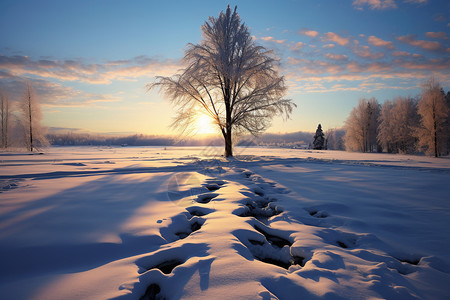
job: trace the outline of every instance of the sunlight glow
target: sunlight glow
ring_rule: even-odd
[[[216,127],[216,126],[212,121],[210,117],[204,114],[199,113],[197,118],[196,119],[196,130],[195,130],[197,134],[210,134],[215,133],[217,132]]]

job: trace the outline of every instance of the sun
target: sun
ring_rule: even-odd
[[[198,114],[198,116],[196,118],[196,133],[199,134],[209,134],[216,133],[216,131],[215,124],[213,124],[211,118],[204,114]]]

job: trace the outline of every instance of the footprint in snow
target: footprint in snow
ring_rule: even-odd
[[[290,248],[292,246],[292,242],[276,233],[281,233],[276,230],[266,227],[261,224],[253,225],[256,231],[243,230],[234,233],[251,254],[253,258],[259,261],[277,266],[287,270],[294,265],[304,266],[305,262],[305,258],[300,256],[292,255]]]
[[[206,204],[210,202],[210,201],[218,196],[219,196],[219,194],[213,193],[204,193],[199,195],[198,195],[195,201],[199,203]]]
[[[210,191],[215,191],[219,189],[224,185],[226,184],[226,182],[222,180],[210,179],[211,180],[207,180],[205,184],[201,185]]]
[[[364,237],[362,236],[351,233],[333,229],[322,229],[318,234],[324,241],[330,244],[332,244],[344,249],[352,249],[356,247],[359,243],[359,240]]]
[[[232,213],[241,217],[253,217],[262,222],[267,224],[268,219],[283,212],[283,210],[275,203],[276,199],[274,198],[265,198],[259,197],[261,198],[255,199],[248,198],[244,199],[244,206],[241,206]]]
[[[242,172],[243,176],[246,178],[250,178],[254,173],[250,171],[247,170],[247,171]]]
[[[199,217],[207,215],[215,211],[212,209],[206,207],[194,206],[190,206],[192,207],[187,207],[186,209],[192,216],[196,216]]]
[[[185,239],[193,233],[201,229],[206,220],[194,215],[187,211],[187,212],[179,214],[169,219],[171,222],[168,226],[160,228],[160,233],[163,238],[168,242],[173,242],[180,239]],[[198,208],[191,208],[194,213],[202,214],[202,211],[206,216],[210,211],[206,210],[202,210]]]
[[[144,295],[140,297],[140,300],[150,300],[163,299],[161,295],[160,296],[161,289],[159,285],[154,283],[148,286]]]
[[[422,259],[422,257],[418,256],[404,255],[400,255],[402,256],[393,256],[396,260],[400,262],[402,264],[396,264],[392,267],[395,269],[401,274],[404,275],[408,275],[418,270],[417,267],[420,263]]]
[[[204,188],[211,192],[207,193],[202,193],[198,195],[197,196],[195,200],[196,202],[204,204],[208,203],[213,199],[220,195],[212,192],[218,190],[223,187],[222,186],[226,184],[226,182],[222,180],[213,179],[209,179],[205,182],[207,183],[202,184],[202,188]]]
[[[147,270],[155,269],[159,269],[162,273],[167,274],[165,275],[172,273],[173,269],[180,265],[181,265],[185,262],[184,261],[177,259],[174,259],[170,260],[164,261],[154,266],[150,266]]]
[[[316,209],[318,208],[309,207],[311,208],[304,208],[309,214],[311,216],[317,218],[325,218],[329,217],[329,213],[327,211]]]
[[[144,293],[139,299],[165,299],[166,297],[164,292],[161,287],[161,282],[167,279],[167,275],[177,276],[176,269],[186,263],[193,258],[199,258],[209,256],[208,252],[209,248],[207,244],[202,243],[198,244],[186,243],[178,247],[168,248],[156,251],[137,260],[136,264],[139,268],[138,272],[140,275],[140,283],[139,283],[133,287],[132,293]],[[145,284],[145,294],[143,291],[142,284]],[[154,274],[149,272],[161,272],[158,274]],[[148,278],[154,278],[149,283]]]
[[[4,181],[0,181],[0,193],[11,190],[15,189],[19,187],[18,182],[20,181],[16,180],[10,181],[6,180]]]
[[[187,230],[180,231],[175,233],[180,239],[183,239],[187,237],[194,232],[199,230],[203,226],[201,225],[204,225],[199,222],[194,222],[190,224],[190,228],[186,228]]]

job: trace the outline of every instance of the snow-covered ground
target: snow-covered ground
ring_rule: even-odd
[[[48,148],[43,155],[29,155],[25,153],[0,153],[0,299],[319,299],[447,299],[450,292],[450,159],[382,154],[363,154],[329,151],[247,148],[236,148],[236,159],[226,160],[220,157],[221,148],[103,147]]]

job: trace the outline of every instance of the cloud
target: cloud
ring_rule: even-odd
[[[337,34],[332,32],[328,32],[323,35],[324,40],[334,42],[342,46],[346,46],[349,42],[350,40],[351,39],[342,37]]]
[[[300,33],[301,34],[314,38],[318,36],[319,34],[319,32],[317,31],[305,29],[306,30],[301,30]]]
[[[327,52],[324,56],[329,59],[341,61],[343,60],[347,60],[348,58],[348,56],[347,55],[343,55],[328,53]]]
[[[289,65],[296,65],[306,61],[307,60],[297,59],[292,57],[288,57],[288,59],[287,60]]]
[[[439,39],[448,39],[448,36],[447,38],[446,32],[426,32],[425,35],[430,38]]]
[[[424,4],[428,2],[428,0],[404,0],[402,1],[406,3],[417,4]]]
[[[440,59],[421,60],[421,61],[416,60],[410,61],[412,60],[399,60],[401,59],[394,61],[395,65],[396,65],[406,69],[417,70],[434,70],[432,71],[439,70],[449,70],[450,68],[450,60]]]
[[[434,15],[433,20],[437,22],[446,22],[447,20],[446,15],[441,13],[439,14]]]
[[[370,9],[375,10],[393,9],[397,8],[397,6],[394,0],[354,0],[353,2],[353,6],[357,9],[362,10],[364,6],[368,6]]]
[[[394,56],[410,56],[411,54],[409,52],[403,51],[395,51],[391,54]]]
[[[380,47],[384,47],[388,49],[393,49],[395,48],[392,42],[390,41],[384,41],[383,39],[373,36],[369,36],[368,38],[368,42],[372,45]]]
[[[139,56],[129,60],[114,61],[101,64],[89,64],[79,60],[34,60],[27,56],[6,56],[0,54],[0,72],[7,72],[9,76],[24,77],[32,75],[33,76],[61,81],[78,81],[93,84],[109,84],[115,80],[134,80],[139,77],[151,77],[159,75],[171,75],[179,69],[179,63],[171,60],[159,60],[143,56]]]
[[[36,92],[36,93],[41,104],[46,107],[84,107],[88,105],[97,105],[101,103],[117,102],[121,100],[119,97],[108,94],[91,93],[79,90],[69,86],[65,86],[59,83],[49,81],[44,79],[28,78]],[[8,95],[13,102],[17,102],[22,99],[25,88],[25,80],[22,78],[9,75],[9,79],[0,81],[0,88],[1,88],[7,91]]]
[[[408,35],[397,37],[397,41],[398,40],[404,43],[430,51],[436,51],[440,52],[444,51],[444,48],[439,42],[433,41],[418,40],[416,36],[417,35],[411,34],[409,35]]]
[[[424,56],[404,51],[393,51],[391,58],[380,52],[373,52],[370,47],[358,44],[347,47],[364,59],[354,59],[346,53],[315,52],[312,56],[292,57],[288,58],[289,63],[283,71],[291,91],[302,93],[322,92],[327,93],[334,91],[362,91],[367,92],[382,89],[407,89],[416,87],[418,83],[431,76],[439,77],[442,82],[450,82],[450,60],[446,57],[428,59]]]
[[[81,90],[70,85],[71,82],[78,82],[91,85],[104,84],[109,84],[115,81],[135,81],[153,77],[157,75],[166,76],[174,74],[181,67],[177,62],[166,60],[160,60],[144,56],[140,56],[127,60],[110,61],[102,64],[95,64],[87,63],[81,60],[69,60],[33,59],[27,56],[6,56],[0,54],[0,87],[4,88],[11,97],[11,101],[18,101],[22,96],[24,88],[24,78],[31,81],[43,105],[49,107],[80,107],[88,105],[102,106],[103,103],[122,101],[122,96],[103,93],[93,93],[86,90]]]
[[[290,46],[290,50],[293,51],[299,50],[305,47],[305,43],[299,42],[297,42]]]
[[[354,53],[360,57],[374,60],[384,57],[384,53],[380,52],[374,52],[370,51],[370,47],[368,46],[363,46],[357,45],[359,46],[352,47]]]
[[[278,40],[273,38],[275,37],[269,36],[265,37],[261,37],[259,38],[255,38],[258,39],[268,42],[273,42],[278,44],[282,44],[286,42],[286,40]]]
[[[335,46],[335,44],[328,44],[321,46],[324,48],[328,48],[326,49],[330,48],[334,48]]]

